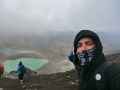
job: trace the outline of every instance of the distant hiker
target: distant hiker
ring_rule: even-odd
[[[79,81],[78,86],[78,90],[120,90],[120,65],[114,64],[113,63],[108,61],[105,57],[102,50],[103,50],[102,44],[97,34],[92,31],[88,30],[81,30],[76,36],[74,40],[74,50],[68,57],[70,61],[74,64],[76,69],[78,72]]]
[[[21,83],[23,83],[23,79],[24,75],[26,72],[25,66],[21,63],[23,62],[19,62],[18,67],[16,73],[18,73],[18,79],[19,79]]]
[[[4,68],[2,64],[0,64],[0,80],[3,76]]]

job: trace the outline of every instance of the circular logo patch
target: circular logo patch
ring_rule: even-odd
[[[101,75],[100,74],[96,74],[95,77],[95,79],[99,81],[100,79],[101,81]]]

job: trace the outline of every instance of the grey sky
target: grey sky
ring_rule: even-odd
[[[67,31],[65,30],[74,31],[78,31],[82,29],[91,29],[94,31],[105,32],[116,33],[120,33],[119,28],[120,30],[120,1],[118,0],[0,0],[0,31],[6,32],[12,32],[12,31],[16,32],[20,32],[24,33],[29,32],[27,31],[34,33],[32,32],[39,33],[49,31],[56,31],[60,30]]]

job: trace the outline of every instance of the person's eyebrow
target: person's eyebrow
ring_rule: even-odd
[[[88,42],[94,42],[91,40],[89,41],[85,41]]]

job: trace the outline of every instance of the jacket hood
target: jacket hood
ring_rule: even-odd
[[[100,40],[97,34],[92,31],[88,30],[81,30],[76,36],[74,40],[74,52],[76,52],[77,46],[78,41],[83,38],[85,37],[89,37],[93,39],[94,42],[95,40],[96,53],[101,53],[103,48]]]
[[[97,34],[94,32],[90,30],[82,30],[79,32],[78,33],[75,37],[74,42],[74,51],[76,63],[79,63],[78,60],[76,53],[77,48],[77,44],[79,40],[85,37],[89,37],[92,38],[95,43],[95,54],[93,58],[94,58],[93,62],[91,62],[93,63],[86,67],[89,67],[89,69],[92,68],[91,70],[95,69],[97,67],[106,60],[105,59],[102,49],[103,51],[103,47],[101,42]]]

